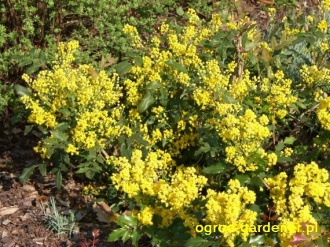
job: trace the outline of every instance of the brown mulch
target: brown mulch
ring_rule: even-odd
[[[77,246],[82,247],[93,246],[92,242],[93,238],[92,234],[93,230],[99,230],[98,242],[94,246],[130,246],[119,243],[110,243],[106,241],[109,235],[115,226],[110,224],[105,224],[98,221],[89,201],[81,195],[82,184],[77,183],[72,179],[64,181],[63,191],[59,192],[56,188],[52,177],[33,176],[31,180],[24,185],[19,183],[18,178],[24,167],[30,163],[36,163],[37,158],[33,151],[26,151],[21,147],[0,153],[0,246],[7,247],[30,246]],[[58,210],[64,212],[73,209],[81,215],[85,215],[81,221],[77,222],[77,228],[71,236],[62,235],[58,236],[46,227],[46,222],[43,221],[44,215],[42,210],[40,204],[47,202],[50,196],[54,196]]]

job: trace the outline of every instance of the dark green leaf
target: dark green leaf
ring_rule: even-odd
[[[148,90],[139,104],[138,109],[139,113],[141,113],[147,110],[151,104],[152,105],[154,102],[154,98],[152,94],[151,94]]]
[[[276,160],[279,162],[284,162],[282,163],[289,162],[293,161],[293,159],[289,157],[282,157],[284,156],[280,157]]]
[[[46,56],[44,51],[41,51],[39,54],[39,59],[42,64],[46,64],[47,60],[46,61]]]
[[[190,238],[186,243],[185,247],[204,247],[204,246],[206,247],[210,245],[210,241],[202,238],[201,237],[197,237],[195,238]]]
[[[35,168],[38,166],[36,165],[34,165],[23,169],[23,171],[20,177],[19,176],[19,181],[23,184],[28,180],[33,173]]]
[[[208,174],[216,174],[222,172],[225,168],[223,164],[215,164],[217,165],[212,165],[204,168],[203,171],[203,173]]]
[[[57,189],[61,189],[62,185],[62,174],[60,170],[58,170],[56,174],[55,182],[56,184]]]
[[[20,62],[19,61],[18,67],[24,67],[33,63],[33,60],[29,58],[27,59],[25,59]]]
[[[111,242],[113,242],[119,240],[119,238],[123,236],[125,233],[126,232],[129,230],[125,228],[118,228],[120,229],[116,229],[112,231],[108,237],[108,241]]]
[[[42,163],[38,165],[39,170],[42,176],[46,176],[47,172],[46,164]]]
[[[27,88],[23,86],[19,85],[15,85],[14,87],[17,94],[21,96],[32,96],[32,95],[31,91]]]
[[[25,72],[28,74],[32,74],[39,70],[41,66],[38,64],[33,64],[33,65],[27,68]]]
[[[282,149],[283,151],[283,149],[285,146],[283,142],[279,142],[276,146],[275,151],[276,154],[280,152]]]
[[[129,63],[130,62],[124,61],[120,63],[115,66],[115,68],[118,74],[121,75],[122,75],[129,72],[133,66]]]

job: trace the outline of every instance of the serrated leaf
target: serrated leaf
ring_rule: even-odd
[[[120,229],[116,229],[111,232],[108,237],[108,241],[111,242],[113,242],[119,240],[120,236],[121,238],[125,233],[126,232],[129,230],[125,228],[118,228]]]
[[[289,136],[291,137],[286,137],[284,141],[284,144],[291,145],[293,144],[296,139],[295,137]]]
[[[133,65],[126,61],[124,61],[120,63],[115,66],[115,68],[118,74],[121,75],[122,75],[129,72],[133,66]]]
[[[123,243],[127,242],[127,240],[131,238],[132,234],[132,231],[130,230],[128,231],[127,231],[123,234],[122,239]]]
[[[282,150],[283,150],[283,149],[285,146],[283,142],[279,142],[276,146],[275,151],[275,153],[277,153]]]
[[[215,164],[217,165],[213,165],[206,167],[202,170],[204,172],[202,173],[209,174],[216,174],[222,172],[225,168],[223,164]]]
[[[62,174],[60,170],[58,170],[56,174],[55,182],[56,184],[57,189],[61,189],[62,185]]]
[[[47,175],[47,171],[46,164],[42,163],[38,165],[39,170],[42,176],[46,176]]]
[[[133,217],[129,215],[122,215],[120,216],[119,216],[118,220],[118,224],[121,226],[128,226],[133,227],[137,226],[137,220]]]
[[[50,131],[53,136],[58,140],[63,142],[67,140],[68,137],[63,133],[59,131],[53,130],[55,131]]]
[[[138,108],[138,112],[141,113],[147,110],[151,104],[152,105],[154,102],[154,98],[152,94],[148,91],[147,91],[145,95],[139,104]]]
[[[35,168],[38,166],[36,165],[34,165],[23,169],[23,171],[19,178],[19,181],[23,184],[28,180],[33,173]]]
[[[138,242],[141,237],[141,234],[136,230],[134,230],[131,237],[132,237],[132,243],[134,247],[137,247],[138,246]]]
[[[15,91],[18,95],[23,96],[31,96],[32,94],[32,92],[27,88],[23,86],[19,85],[15,85],[15,87],[14,85]]]

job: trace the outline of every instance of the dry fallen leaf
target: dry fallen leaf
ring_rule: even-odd
[[[8,215],[13,214],[19,210],[20,209],[16,206],[13,206],[9,207],[5,207],[0,209],[0,217],[6,215]]]
[[[94,211],[97,215],[98,220],[101,222],[107,223],[116,222],[119,216],[120,215],[116,213],[111,210],[111,207],[108,206],[107,203],[103,202],[98,202],[93,204],[93,207]]]

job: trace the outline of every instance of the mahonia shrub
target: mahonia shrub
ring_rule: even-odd
[[[118,223],[121,227],[110,234],[109,240],[116,240],[121,237],[125,241],[130,238],[136,247],[142,234],[150,235],[153,246],[248,246],[254,244],[272,246],[278,243],[282,246],[293,244],[319,244],[319,240],[326,241],[326,218],[329,214],[330,181],[327,166],[329,131],[328,71],[318,54],[328,52],[324,39],[328,38],[327,24],[322,18],[302,24],[311,29],[294,31],[287,21],[272,39],[271,47],[262,38],[262,33],[248,17],[236,21],[234,17],[226,12],[214,15],[209,22],[202,21],[193,9],[188,9],[186,25],[179,29],[172,29],[170,25],[165,23],[160,27],[160,32],[151,37],[150,42],[142,41],[135,26],[126,25],[123,31],[128,35],[137,54],[131,64],[125,63],[125,74],[108,77],[102,71],[97,72],[89,65],[73,65],[73,51],[78,47],[76,42],[60,45],[58,58],[53,70],[41,72],[35,79],[23,76],[33,92],[21,98],[31,113],[28,121],[38,125],[46,136],[35,149],[44,157],[70,163],[69,156],[74,161],[86,160],[77,166],[79,171],[92,178],[91,173],[109,170],[112,184],[122,194],[122,198],[130,207],[130,214],[119,216]],[[298,77],[287,72],[284,65],[290,57],[291,48],[301,42],[309,42],[316,45],[310,53],[310,64],[302,65]],[[302,226],[294,231],[284,231],[277,233],[248,232],[257,224],[265,225],[269,222],[286,226]],[[214,232],[196,232],[196,225],[225,225],[233,227],[234,231],[218,227]],[[306,224],[318,224],[321,231],[310,233],[306,228]],[[324,0],[319,11],[324,14],[330,9]],[[95,165],[105,159],[109,167]],[[66,167],[60,166],[56,171],[59,175]],[[276,212],[276,217],[271,216],[273,207]]]
[[[137,206],[130,215],[137,220],[139,226],[153,238],[153,244],[182,246],[187,243],[187,235],[176,235],[177,230],[181,233],[186,229],[193,238],[188,241],[189,246],[236,246],[256,242],[270,246],[277,243],[284,247],[293,244],[312,244],[315,239],[326,239],[321,232],[307,233],[306,224],[318,224],[324,228],[327,222],[316,216],[315,212],[327,215],[329,211],[329,171],[318,166],[327,156],[326,152],[321,153],[313,139],[322,145],[328,138],[328,133],[318,137],[317,133],[327,131],[327,93],[329,89],[326,82],[327,69],[322,66],[323,61],[312,59],[328,49],[323,41],[328,35],[321,18],[317,24],[309,22],[311,30],[294,29],[288,21],[279,32],[271,38],[271,46],[261,39],[262,34],[248,18],[236,22],[229,16],[215,14],[208,24],[199,19],[194,10],[189,9],[187,24],[179,31],[171,29],[169,25],[163,24],[160,28],[160,36],[155,35],[148,44],[142,42],[136,29],[128,24],[123,31],[131,36],[132,45],[144,53],[141,59],[136,59],[123,84],[126,100],[129,127],[140,132],[145,144],[128,137],[129,145],[125,145],[121,157],[111,157],[110,163],[119,169],[112,176],[112,181],[118,190],[126,192],[129,200],[135,201]],[[310,55],[312,65],[303,64],[298,78],[283,66],[290,55],[290,49],[301,42],[305,42],[316,33],[319,37]],[[267,224],[267,208],[276,208],[276,224],[288,227],[278,234],[258,235],[249,233],[239,226],[251,227],[255,224]],[[212,225],[234,225],[235,233],[221,229],[211,235],[204,232],[197,237],[196,228],[197,224]],[[322,85],[316,98],[310,96],[316,93],[308,89],[306,82],[313,80],[307,75],[311,69],[324,71],[316,81]],[[110,234],[110,241],[124,235],[120,229]],[[311,131],[313,136],[309,141],[301,136]],[[307,113],[311,119],[303,123],[298,122]],[[322,13],[327,11],[326,2],[319,8]],[[312,123],[315,129],[305,129]],[[301,226],[294,231],[289,226]]]
[[[44,136],[44,137],[34,149],[44,159],[53,160],[56,166],[52,169],[52,173],[57,173],[58,180],[57,184],[60,188],[62,172],[66,172],[71,164],[69,155],[81,157],[78,167],[77,173],[84,173],[88,178],[92,178],[94,174],[102,170],[103,156],[99,153],[111,139],[117,138],[125,130],[120,124],[121,113],[124,107],[120,104],[120,99],[122,95],[121,88],[118,83],[118,75],[114,74],[110,79],[104,71],[96,72],[91,65],[80,65],[73,67],[74,58],[73,54],[79,46],[78,42],[74,41],[66,44],[62,43],[59,45],[56,60],[53,65],[53,69],[41,71],[35,79],[33,79],[24,73],[23,78],[32,91],[21,97],[22,101],[30,112],[28,121],[37,125]],[[45,174],[45,164],[40,164],[39,169]],[[22,180],[26,179],[23,175]]]

